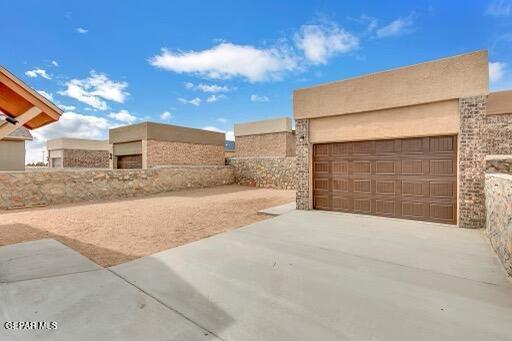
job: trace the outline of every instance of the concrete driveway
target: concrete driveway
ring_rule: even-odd
[[[52,340],[91,339],[127,340],[143,338],[147,340],[173,339],[280,340],[512,340],[512,286],[480,231],[463,230],[437,224],[322,212],[305,212],[295,211],[239,229],[106,269],[96,269],[90,263],[79,273],[64,274],[54,269],[57,275],[43,278],[17,277],[13,273],[5,280],[0,295],[2,321],[58,320],[59,329],[38,333]],[[35,335],[26,331],[7,331],[9,337]],[[6,266],[0,248],[0,274]]]

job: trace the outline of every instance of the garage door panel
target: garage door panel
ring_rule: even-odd
[[[313,169],[314,173],[320,174],[321,173],[328,174],[329,172],[329,162],[327,161],[315,161],[313,164]]]
[[[370,214],[372,213],[372,199],[368,198],[365,198],[357,197],[353,199],[354,206],[353,210],[355,213]]]
[[[404,196],[422,196],[426,194],[426,188],[429,184],[425,181],[420,181],[402,180],[401,183],[402,185],[401,190],[402,190],[401,194]]]
[[[456,151],[456,137],[452,136],[445,136],[441,137],[434,137],[430,138],[430,152],[433,153],[439,153],[446,152],[450,154],[454,154],[452,153]]]
[[[352,164],[352,173],[355,174],[363,174],[370,175],[371,173],[371,166],[372,162],[370,161],[353,161]]]
[[[454,173],[456,165],[455,164],[455,160],[430,160],[429,168],[431,176],[432,175],[447,175],[451,176]]]
[[[347,161],[332,161],[332,174],[335,175],[348,175],[349,171],[349,162]]]
[[[314,145],[313,176],[314,208],[329,210],[386,216],[456,224],[457,201],[457,138],[452,136],[349,142]]]
[[[428,160],[421,160],[411,159],[413,160],[402,160],[401,163],[401,174],[406,175],[421,175],[425,174],[428,169]]]
[[[431,197],[442,198],[451,198],[456,197],[456,193],[457,185],[455,181],[430,181],[429,186],[429,193]]]
[[[398,216],[397,215],[396,204],[395,200],[389,199],[388,200],[382,199],[376,199],[375,202],[375,214],[380,215],[394,217]]]
[[[337,192],[341,192],[348,193],[349,191],[350,183],[348,179],[342,179],[344,178],[338,179],[339,178],[336,178],[332,179],[332,189],[333,193]]]
[[[393,160],[384,160],[382,161],[375,161],[375,174],[378,175],[397,175],[398,173],[397,168],[397,161]]]
[[[348,212],[352,209],[350,204],[351,198],[346,197],[332,196],[332,210],[337,211]]]
[[[329,178],[315,178],[313,182],[313,189],[316,191],[328,191],[329,189]]]
[[[353,183],[353,192],[355,193],[359,193],[370,194],[373,192],[372,189],[372,181],[369,179],[354,179],[352,183]]]
[[[375,180],[375,194],[378,195],[395,195],[399,194],[397,183],[395,180]]]
[[[327,195],[315,195],[314,198],[314,204],[315,208],[327,210],[330,210],[329,200],[329,196]]]
[[[456,215],[456,209],[455,204],[451,203],[431,203],[429,208],[430,210],[430,218],[432,219],[443,220],[447,222],[449,222],[455,219]]]

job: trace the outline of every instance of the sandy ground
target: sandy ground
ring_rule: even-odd
[[[0,246],[43,238],[53,238],[72,248],[102,266],[111,266],[210,236],[268,218],[257,214],[258,210],[295,201],[295,192],[269,189],[258,189],[233,185],[212,188],[182,191],[144,198],[51,207],[45,208],[10,211],[0,211]]]

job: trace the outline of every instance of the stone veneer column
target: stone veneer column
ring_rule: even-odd
[[[310,167],[309,162],[310,158],[309,129],[309,119],[297,119],[295,124],[296,134],[296,154],[297,172],[296,195],[296,206],[298,210],[307,210],[311,209],[310,204],[309,191],[309,178],[310,176],[309,171]]]
[[[459,227],[466,228],[483,228],[485,224],[485,196],[484,192],[485,176],[485,158],[486,154],[485,127],[485,123],[487,96],[483,95],[481,96],[469,97],[459,99],[459,106],[460,124],[458,140],[459,167],[458,212],[459,216],[458,223]]]

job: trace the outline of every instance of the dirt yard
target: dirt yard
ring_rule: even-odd
[[[181,191],[151,197],[105,202],[100,202],[35,209],[10,211],[0,211],[0,246],[38,239],[49,238],[55,239],[72,248],[102,266],[111,266],[184,244],[268,218],[257,214],[258,210],[295,201],[295,191],[260,189],[230,185],[213,188]]]

